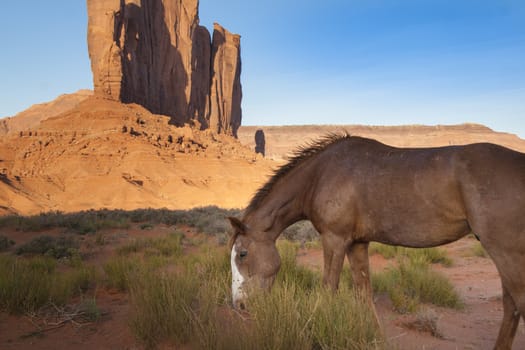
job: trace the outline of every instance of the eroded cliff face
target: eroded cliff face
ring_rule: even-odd
[[[240,48],[240,36],[229,32],[215,22],[212,45],[212,51],[213,73],[211,89],[211,103],[210,126],[219,131],[237,136],[237,130],[240,126],[242,117],[241,106],[242,92],[240,80],[241,69]]]
[[[212,42],[209,31],[198,23],[198,0],[87,0],[88,12],[88,45],[94,80],[94,87],[96,95],[127,103],[138,103],[154,113],[171,116],[171,123],[180,126],[186,123],[196,122],[204,129],[211,129],[219,133],[235,135],[241,122],[240,43],[240,37],[230,33],[219,25],[215,25]]]

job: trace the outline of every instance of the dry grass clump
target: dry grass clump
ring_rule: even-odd
[[[396,310],[401,313],[412,312],[416,311],[421,303],[430,303],[439,306],[449,307],[458,309],[463,306],[461,299],[451,283],[446,277],[430,268],[430,264],[424,258],[416,259],[408,259],[401,257],[398,261],[398,266],[389,268],[385,271],[372,275],[372,284],[375,291],[380,293],[385,291],[389,295]]]
[[[117,253],[123,256],[135,253],[139,253],[141,252],[147,255],[174,256],[180,256],[182,253],[182,244],[183,234],[178,232],[174,232],[166,236],[157,238],[141,238],[135,239],[128,243],[117,249]]]
[[[489,256],[488,254],[479,241],[476,241],[472,246],[470,250],[470,252],[472,255],[477,257],[488,258]]]
[[[433,336],[437,338],[443,338],[443,335],[440,330],[438,326],[439,317],[437,313],[433,309],[429,308],[425,308],[416,313],[416,317],[413,321],[405,323],[405,325],[407,328],[416,330],[422,332],[428,332]]]
[[[78,295],[85,291],[96,278],[94,269],[82,265],[71,267],[65,271],[58,273],[56,260],[50,257],[37,256],[28,259],[5,255],[0,255],[0,309],[7,312],[17,314],[34,312],[46,304],[63,305],[69,301],[73,296]]]

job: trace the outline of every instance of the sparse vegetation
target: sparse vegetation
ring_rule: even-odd
[[[383,348],[383,342],[367,305],[348,286],[335,295],[318,285],[318,275],[295,264],[296,244],[281,241],[278,248],[283,256],[283,269],[271,293],[256,293],[249,300],[249,320],[243,320],[234,314],[225,322],[224,315],[229,309],[220,310],[230,301],[230,281],[228,252],[224,249],[207,249],[203,254],[184,264],[182,270],[174,272],[139,273],[130,282],[131,298],[133,313],[131,324],[134,334],[148,347],[154,347],[158,342],[168,339],[177,343],[193,342],[197,348],[238,349],[254,348],[261,349],[306,349],[310,348],[331,349],[335,348],[356,349],[368,349]],[[344,308],[347,312],[339,312]]]
[[[149,209],[139,209],[130,211],[118,210],[91,210],[74,213],[50,212],[28,217],[13,215],[0,217],[0,228],[12,228],[17,230],[38,232],[53,228],[63,228],[73,233],[82,234],[95,233],[103,229],[128,229],[131,223],[140,223],[146,227],[158,224],[173,225],[182,224],[197,228],[201,232],[208,234],[226,233],[229,229],[229,223],[224,219],[228,216],[240,216],[240,209],[222,209],[215,206],[209,206],[187,210]]]
[[[237,216],[239,212],[209,207],[186,211],[152,210],[88,212],[73,214],[52,213],[35,217],[26,222],[20,216],[0,221],[0,226],[8,224],[17,229],[50,227],[52,221],[67,229],[82,234],[96,232],[91,239],[69,235],[55,237],[42,235],[16,249],[17,257],[7,253],[0,256],[0,309],[13,313],[33,312],[47,305],[59,305],[58,309],[70,310],[66,304],[73,296],[80,295],[80,301],[75,304],[75,313],[90,323],[102,317],[95,298],[84,298],[86,291],[101,280],[102,286],[129,294],[131,307],[130,328],[137,339],[148,348],[155,348],[159,343],[188,344],[195,349],[277,349],[388,349],[366,302],[353,291],[349,267],[344,268],[339,292],[333,293],[321,287],[321,273],[297,264],[296,259],[300,245],[319,249],[317,234],[311,225],[303,222],[286,234],[296,241],[281,239],[276,243],[281,257],[281,268],[271,293],[255,293],[248,301],[248,313],[238,314],[230,309],[231,293],[230,256],[226,248],[203,236],[188,238],[174,227],[172,233],[161,237],[130,239],[115,250],[117,254],[102,265],[102,276],[96,276],[94,268],[87,268],[80,258],[79,243],[84,239],[100,247],[109,244],[107,233],[100,228],[124,228],[130,225],[155,231],[155,225],[188,225],[208,234],[213,234],[222,242],[230,227],[225,216]],[[373,245],[370,250],[398,260],[390,269],[372,276],[375,291],[388,293],[399,312],[416,312],[421,303],[431,303],[442,306],[460,307],[461,303],[449,282],[430,268],[431,263],[449,264],[451,260],[439,249],[411,249]],[[419,311],[416,326],[437,334],[437,316]],[[183,247],[191,247],[193,254],[184,254]]]
[[[73,257],[79,254],[78,249],[79,245],[75,238],[70,236],[61,236],[57,238],[45,235],[36,237],[29,242],[20,246],[16,250],[16,254],[20,255],[27,254],[37,255],[38,254],[52,257],[56,259]]]
[[[143,252],[150,255],[175,256],[182,254],[182,242],[183,234],[175,232],[164,237],[144,239],[144,238],[135,239],[123,246],[117,249],[117,253],[120,255],[128,255],[132,253],[136,253]]]

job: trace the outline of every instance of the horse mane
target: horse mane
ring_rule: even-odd
[[[297,166],[306,160],[312,157],[334,144],[350,138],[351,136],[347,131],[342,132],[328,133],[316,140],[311,141],[302,146],[300,146],[292,152],[291,156],[287,157],[288,162],[275,170],[269,181],[256,192],[245,211],[245,216],[248,215],[259,207],[277,182],[291,171]]]

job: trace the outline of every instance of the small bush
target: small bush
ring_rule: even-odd
[[[12,246],[16,243],[15,242],[7,237],[2,235],[0,235],[0,252],[6,251],[7,250]]]
[[[16,253],[17,255],[28,254],[38,255],[37,254],[49,256],[57,259],[64,258],[68,258],[79,254],[78,249],[78,242],[73,237],[63,236],[56,238],[47,235],[43,235],[35,238],[29,242],[17,248]]]
[[[436,312],[429,308],[425,308],[417,313],[416,319],[411,322],[404,323],[407,328],[414,329],[420,332],[427,332],[437,338],[443,338],[443,335],[439,329],[438,324],[439,318]]]
[[[291,241],[304,242],[318,241],[320,236],[313,226],[310,221],[305,220],[296,223],[290,226],[282,232],[283,237]]]
[[[101,310],[98,306],[95,298],[86,298],[88,299],[83,299],[78,307],[78,311],[84,320],[88,321],[89,322],[95,322],[99,320],[102,314]]]

